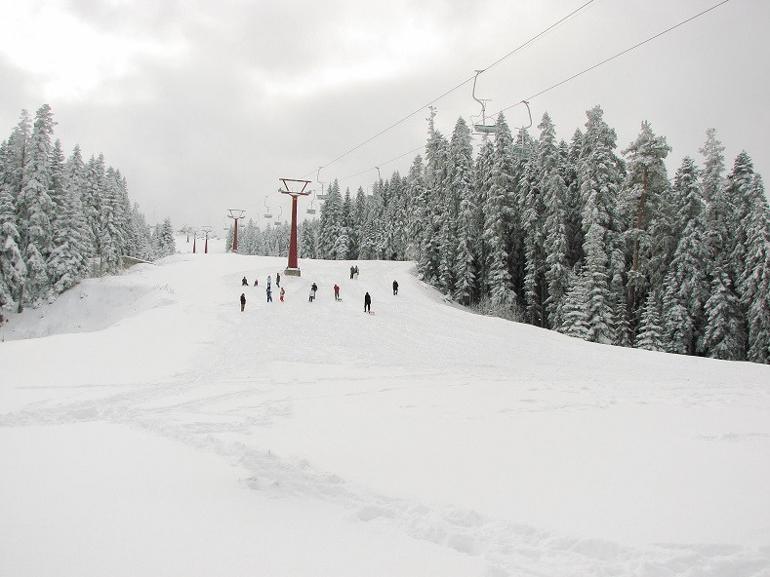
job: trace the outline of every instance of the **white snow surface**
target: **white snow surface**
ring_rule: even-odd
[[[87,281],[51,304],[14,317],[4,329],[0,353],[0,576],[178,575],[588,577],[607,576],[770,577],[770,367],[677,356],[587,343],[537,328],[477,315],[444,303],[441,295],[414,278],[412,262],[359,262],[360,278],[349,280],[349,261],[301,261],[302,278],[282,277],[287,302],[279,303],[274,274],[285,267],[285,259],[224,254],[215,240],[210,254],[178,254],[155,265],[140,265],[117,277]],[[274,303],[265,302],[266,275],[272,274]],[[372,294],[374,315],[363,313],[363,292]],[[317,301],[307,302],[311,282],[320,286]],[[343,302],[334,302],[332,284],[339,283]],[[238,309],[241,292],[248,298],[245,313]],[[391,295],[392,280],[400,282],[399,296]]]

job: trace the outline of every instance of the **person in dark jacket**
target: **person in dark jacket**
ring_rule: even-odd
[[[248,286],[248,281],[246,277],[244,276],[242,280],[242,286]]]
[[[266,292],[267,302],[272,302],[272,291],[270,286],[269,285],[266,289]]]
[[[350,278],[352,281],[354,274],[354,268],[352,265],[350,268]]]
[[[255,278],[254,285],[255,287],[258,286],[258,278]]]
[[[371,298],[368,292],[366,292],[364,299],[364,311],[367,312],[371,313]]]
[[[335,301],[339,301],[340,299],[340,289],[339,285],[335,284],[334,285],[334,291]]]
[[[281,278],[280,273],[276,273],[276,286],[280,287],[280,280]]]
[[[313,300],[315,300],[316,295],[318,288],[316,283],[314,282],[313,281],[311,288],[311,290],[313,294]]]
[[[395,279],[392,284],[393,291],[393,295],[397,295],[398,293],[398,283]]]
[[[246,302],[246,298],[244,293],[242,293],[240,297],[241,312],[244,312]]]

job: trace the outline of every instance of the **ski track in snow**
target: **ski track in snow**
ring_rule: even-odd
[[[43,382],[20,385],[20,391],[64,393],[31,402],[18,410],[0,413],[0,427],[102,422],[130,425],[215,454],[249,471],[241,483],[274,499],[308,496],[343,507],[346,516],[363,524],[388,524],[415,538],[483,559],[488,577],[623,576],[646,577],[770,577],[770,546],[662,543],[638,547],[548,531],[449,504],[389,495],[315,466],[310,455],[305,458],[275,451],[260,441],[262,431],[293,416],[304,405],[356,397],[376,398],[421,390],[440,404],[448,389],[459,390],[481,384],[485,387],[514,386],[516,403],[506,402],[495,410],[500,416],[601,410],[618,405],[717,408],[732,404],[769,406],[770,393],[762,380],[768,371],[751,368],[743,387],[722,386],[717,379],[692,384],[675,381],[661,385],[650,379],[666,374],[665,362],[659,371],[654,365],[661,355],[649,356],[652,375],[635,373],[619,384],[596,378],[603,360],[586,356],[580,364],[565,364],[544,372],[501,359],[500,349],[491,350],[485,332],[497,319],[478,319],[461,310],[441,304],[441,297],[408,275],[407,263],[361,263],[362,277],[375,268],[378,279],[343,282],[343,303],[331,303],[331,278],[320,268],[317,274],[324,303],[305,304],[306,289],[314,278],[284,279],[289,303],[264,304],[264,275],[279,269],[282,259],[249,259],[249,270],[260,270],[260,287],[248,287],[247,313],[236,317],[237,285],[243,268],[220,256],[211,279],[196,279],[202,268],[189,267],[189,257],[172,258],[166,267],[178,269],[177,303],[186,313],[209,318],[205,334],[196,337],[209,356],[197,357],[189,370],[149,382],[88,382],[60,386]],[[735,432],[694,435],[705,443],[751,442],[768,452],[770,433]],[[425,332],[408,319],[427,306],[437,317],[437,326],[453,327],[459,315],[471,318],[450,333]],[[334,315],[352,315],[362,302],[364,289],[380,288],[374,299],[375,316],[357,316],[335,331]],[[308,320],[306,334],[282,334],[279,314],[292,311]],[[386,288],[395,276],[401,284],[399,299],[386,305]],[[423,356],[407,354],[427,337],[433,341]],[[291,350],[293,346],[303,352],[300,363]],[[377,335],[364,323],[379,323]],[[525,326],[523,338],[538,331]],[[281,344],[266,347],[266,337]],[[575,373],[585,386],[575,387]],[[499,367],[511,366],[511,372],[503,374]],[[344,274],[347,262],[335,265]],[[622,351],[632,360],[637,351]],[[547,335],[546,339],[565,339],[560,335]],[[693,366],[701,360],[681,359]],[[414,405],[404,404],[399,407],[406,412]]]

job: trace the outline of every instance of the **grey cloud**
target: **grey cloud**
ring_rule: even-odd
[[[84,102],[51,102],[59,124],[57,133],[69,147],[78,141],[87,153],[101,152],[127,175],[131,195],[142,204],[151,220],[169,214],[178,224],[218,224],[227,206],[243,206],[253,215],[261,214],[265,195],[279,203],[275,190],[278,176],[303,176],[490,62],[575,6],[567,1],[533,2],[429,0],[425,2],[376,3],[335,0],[328,2],[187,2],[117,3],[71,0],[70,6],[82,20],[115,33],[172,44],[180,37],[188,48],[181,58],[163,59],[150,54],[138,55],[127,75],[107,81]],[[673,147],[671,171],[685,153],[696,157],[707,127],[717,126],[731,156],[746,147],[760,172],[770,170],[769,148],[763,137],[770,125],[765,106],[770,92],[761,64],[770,57],[761,26],[770,18],[770,7],[760,3],[731,3],[721,12],[532,102],[535,125],[547,109],[565,138],[585,122],[583,112],[597,102],[604,106],[608,121],[617,128],[621,148],[635,137],[641,121],[648,118]],[[480,84],[483,95],[494,99],[489,109],[511,104],[703,6],[703,2],[692,0],[664,9],[639,2],[616,3],[602,2],[488,73]],[[317,71],[332,66],[352,66],[381,55],[387,41],[406,63],[396,76],[361,77],[306,94],[275,96],[264,89],[267,82],[302,83]],[[322,173],[326,180],[370,168],[425,141],[425,111]],[[43,101],[34,88],[37,80],[0,62],[4,91],[0,98],[3,127],[11,128],[21,107],[35,108]],[[467,86],[439,103],[439,128],[448,135],[458,116],[478,113]],[[431,31],[435,45],[421,51],[402,26]],[[385,176],[396,169],[406,173],[410,157],[382,168]],[[354,187],[371,182],[377,172],[342,183]],[[506,113],[513,126],[525,121],[522,110]],[[407,38],[393,47],[393,38]]]

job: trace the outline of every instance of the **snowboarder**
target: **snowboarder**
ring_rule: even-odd
[[[336,283],[334,286],[334,291],[335,301],[339,301],[340,299],[339,292],[340,294],[340,288]]]
[[[280,302],[284,303],[284,299],[285,291],[283,287],[281,287],[279,295]]]
[[[368,292],[365,293],[364,302],[364,311],[370,313],[371,313],[371,298]]]
[[[266,291],[267,302],[272,302],[272,293],[271,288],[268,284],[268,288],[267,286]]]
[[[244,276],[242,280],[242,286],[248,286],[248,281],[246,277]]]
[[[393,294],[394,296],[398,294],[398,283],[395,279],[392,284],[393,292]]]
[[[242,293],[240,297],[241,312],[244,312],[246,302],[246,298],[244,293]]]
[[[276,273],[276,286],[280,287],[280,282],[281,276],[280,278],[280,273]]]

